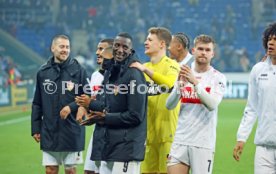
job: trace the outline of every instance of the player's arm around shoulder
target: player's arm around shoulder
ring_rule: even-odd
[[[143,72],[135,68],[130,68],[129,73],[128,71],[129,75],[128,84],[132,89],[130,89],[129,94],[131,94],[132,95],[134,91],[139,93],[136,95],[141,95],[142,92],[138,90],[142,90],[145,89],[145,91],[147,87],[146,78],[143,73]]]
[[[160,68],[161,68],[163,72],[154,72],[153,75],[152,79],[159,85],[166,85],[170,88],[172,88],[177,79],[180,69],[179,65],[176,61],[169,59],[165,59],[164,62]]]

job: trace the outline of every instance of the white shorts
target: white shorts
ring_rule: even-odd
[[[191,168],[193,174],[211,174],[212,172],[213,163],[214,157],[214,153],[213,151],[209,149],[183,145],[173,143],[172,145],[170,154],[168,158],[167,165],[168,166],[172,166],[178,164],[183,163],[187,165]]]
[[[98,169],[99,169],[99,173],[102,174],[112,174],[113,162],[106,163],[108,162],[105,161],[95,161],[95,164]]]
[[[141,162],[139,161],[121,162],[109,162],[101,161],[100,172],[100,174],[140,174],[140,170]],[[96,165],[100,166],[99,165],[99,161],[96,161]]]
[[[275,160],[276,152],[276,148],[270,147],[261,146],[257,146],[256,149],[254,165],[254,174],[275,174],[276,172],[276,158]]]
[[[91,136],[88,148],[87,149],[86,157],[85,159],[84,170],[89,171],[94,171],[95,173],[99,173],[99,169],[98,166],[95,165],[95,161],[93,161],[90,159],[92,152],[93,136]]]
[[[125,174],[140,174],[140,170],[141,162],[136,161],[133,161],[129,162],[114,162],[114,164],[112,170],[112,174],[120,174],[118,173]]]
[[[70,165],[70,166],[79,164],[83,163],[82,154],[82,152],[59,152],[43,151],[43,155],[42,164],[44,166],[49,166],[66,165]]]

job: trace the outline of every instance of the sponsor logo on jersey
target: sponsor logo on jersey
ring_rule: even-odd
[[[259,75],[258,80],[268,80],[268,74],[266,73],[262,74],[260,74],[260,77]]]
[[[258,80],[268,80],[268,77],[258,77]]]
[[[92,87],[92,91],[96,92],[97,91],[103,88],[102,87],[101,85],[96,85]]]
[[[262,74],[259,76],[263,77],[267,77],[269,75],[267,74]]]
[[[187,87],[182,88],[181,93],[182,97],[181,98],[181,103],[188,103],[201,104],[201,102],[193,87],[189,86],[185,86]],[[209,94],[211,90],[211,87],[206,87],[205,89]]]
[[[176,67],[171,65],[170,68],[175,70],[178,71],[178,69]]]

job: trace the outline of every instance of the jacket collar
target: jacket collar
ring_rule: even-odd
[[[134,51],[132,54],[123,61],[121,62],[115,62],[113,65],[113,69],[118,69],[116,70],[120,69],[119,73],[121,77],[124,73],[125,73],[129,66],[134,62],[139,62],[137,55],[136,55]]]
[[[70,57],[68,57],[68,58],[65,62],[61,63],[62,64],[56,63],[54,62],[54,58],[53,56],[49,58],[47,62],[44,65],[43,64],[41,69],[42,71],[53,68],[53,69],[57,69],[55,70],[60,71],[60,69],[66,70],[70,75],[70,76],[74,76],[79,70],[80,67],[78,62],[76,62],[78,61]]]

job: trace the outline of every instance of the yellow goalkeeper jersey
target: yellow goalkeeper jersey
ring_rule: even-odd
[[[166,56],[164,56],[157,64],[153,64],[150,62],[143,64],[148,68],[154,71],[152,79],[145,75],[147,81],[149,85],[148,93],[149,95],[148,99],[147,122],[147,144],[168,142],[172,142],[175,132],[177,124],[178,116],[180,107],[180,103],[173,109],[169,111],[166,107],[166,101],[169,95],[169,93],[172,89],[176,80],[177,80],[178,74],[180,70],[179,64],[175,61]]]

